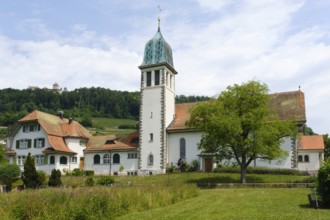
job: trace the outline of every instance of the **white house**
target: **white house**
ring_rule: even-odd
[[[38,111],[33,112],[18,121],[19,126],[11,136],[7,144],[7,153],[12,163],[23,164],[26,156],[29,152],[35,157],[37,169],[49,172],[55,168],[63,171],[78,168],[89,170],[94,170],[96,174],[116,174],[139,175],[165,173],[166,166],[175,165],[180,158],[189,163],[195,160],[199,162],[201,171],[212,171],[215,165],[215,155],[206,154],[197,149],[202,135],[194,129],[186,127],[185,123],[190,117],[189,109],[193,107],[196,103],[175,104],[175,78],[178,74],[174,67],[171,46],[164,40],[159,27],[156,35],[146,43],[143,62],[139,67],[141,76],[141,99],[139,125],[139,131],[122,138],[117,138],[113,136],[91,136],[88,131],[75,121],[63,118],[63,115],[56,116]],[[285,138],[281,147],[288,152],[288,157],[280,161],[254,161],[254,166],[285,168],[304,170],[317,170],[323,160],[324,145],[322,136],[312,137],[303,136],[297,139]],[[304,92],[296,91],[272,94],[271,108],[277,111],[282,120],[291,119],[296,120],[302,133],[306,120]]]

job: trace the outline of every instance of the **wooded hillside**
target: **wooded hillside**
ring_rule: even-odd
[[[55,114],[59,111],[64,111],[66,118],[71,117],[76,118],[84,115],[88,115],[92,117],[125,118],[137,119],[139,116],[140,92],[135,92],[119,91],[102,88],[81,88],[70,91],[64,91],[60,93],[45,89],[26,89],[22,90],[14,89],[4,89],[0,90],[0,125],[5,126],[12,125],[20,118],[36,109],[42,111]],[[176,97],[176,103],[201,101],[209,99],[207,96],[185,96],[181,95]]]

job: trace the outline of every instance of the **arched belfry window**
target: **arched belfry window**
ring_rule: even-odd
[[[307,155],[304,156],[304,161],[307,162],[309,162],[309,156]]]
[[[302,162],[303,160],[303,159],[302,155],[299,155],[298,158],[298,162]]]
[[[180,141],[180,158],[182,159],[186,159],[186,140],[183,138],[181,138]]]
[[[113,163],[115,164],[119,164],[120,162],[120,155],[118,154],[114,154],[113,157]]]

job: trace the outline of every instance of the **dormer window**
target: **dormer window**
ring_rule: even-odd
[[[105,144],[115,144],[115,141],[113,140],[107,140]]]
[[[86,145],[86,140],[80,140],[79,144],[81,145],[79,146],[85,147]]]

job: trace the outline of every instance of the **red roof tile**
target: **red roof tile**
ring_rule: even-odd
[[[317,136],[302,136],[300,140],[299,141],[299,150],[324,150],[324,143],[323,136],[321,135]]]
[[[293,119],[299,122],[306,122],[305,105],[304,97],[304,93],[300,91],[295,91],[291,92],[287,92],[271,94],[271,100],[270,107],[279,113],[280,118],[284,120],[287,119]],[[184,103],[175,105],[176,111],[175,118],[172,122],[167,129],[170,132],[191,129],[185,126],[185,122],[190,119],[190,114],[189,109],[197,105],[198,103]]]
[[[90,138],[87,144],[87,146],[85,151],[89,151],[108,150],[136,150],[137,148],[138,147],[132,146],[131,146],[118,140],[119,139],[114,137],[116,136],[95,136]],[[112,141],[114,142],[110,144],[106,144],[107,141]]]
[[[63,138],[61,137],[56,136],[48,135],[48,140],[53,149],[56,151],[70,153],[77,153],[73,151],[67,147],[66,143],[65,143]]]

